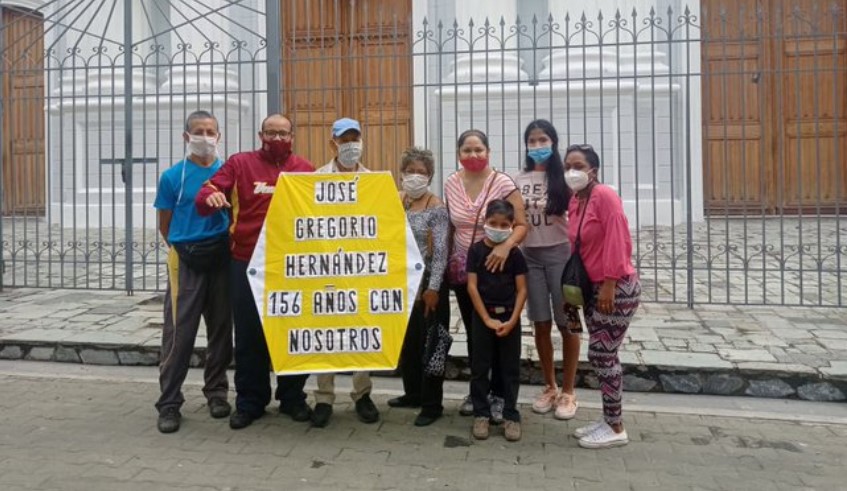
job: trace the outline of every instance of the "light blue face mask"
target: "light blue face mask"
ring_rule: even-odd
[[[498,244],[502,243],[510,237],[512,233],[512,228],[506,229],[501,229],[490,227],[484,224],[484,230],[487,238],[492,242]]]
[[[543,147],[539,147],[533,148],[528,150],[528,156],[537,164],[542,163],[546,161],[551,157],[553,153],[552,146],[545,146]]]

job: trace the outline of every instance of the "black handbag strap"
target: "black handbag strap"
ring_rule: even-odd
[[[485,193],[483,197],[481,205],[477,208],[474,220],[474,224],[471,241],[468,247],[468,250],[475,243],[475,239],[478,227],[478,220],[482,210],[482,208],[486,206],[486,202],[490,194],[491,189],[494,185],[494,181],[498,172],[496,169],[493,169],[494,176],[488,186],[484,189]],[[447,203],[447,199],[445,195],[445,203]],[[464,187],[463,183],[460,184]]]
[[[587,197],[581,214],[577,237],[575,241],[573,254],[579,254],[580,247],[581,243],[581,230],[583,223],[584,219],[590,199],[591,193],[593,190],[593,186],[589,191],[589,193]]]
[[[482,210],[485,207],[492,188],[497,177],[496,174],[499,172],[495,169],[493,169],[494,177],[492,177],[483,197],[482,202],[477,209],[476,214],[474,221],[474,227],[472,235],[471,243],[469,246],[469,250],[474,243],[478,226],[478,220]]]

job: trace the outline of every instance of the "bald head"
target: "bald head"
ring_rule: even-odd
[[[293,123],[290,118],[284,115],[279,113],[275,113],[268,116],[262,121],[261,126],[261,130],[264,131],[269,124],[275,127],[280,124],[287,125],[289,131],[293,131]]]

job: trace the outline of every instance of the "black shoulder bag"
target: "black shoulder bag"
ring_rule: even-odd
[[[589,192],[580,220],[577,237],[569,259],[566,264],[561,279],[564,300],[566,305],[577,307],[587,307],[593,300],[594,294],[593,285],[589,277],[580,254],[581,238],[581,229],[590,196]]]

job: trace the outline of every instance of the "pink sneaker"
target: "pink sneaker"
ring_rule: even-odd
[[[567,393],[562,393],[555,399],[555,407],[554,418],[561,420],[569,420],[575,417],[578,406],[575,395],[565,394]]]
[[[536,413],[541,414],[545,414],[552,410],[558,394],[558,391],[556,387],[547,386],[544,391],[537,396],[532,405],[532,410]]]

